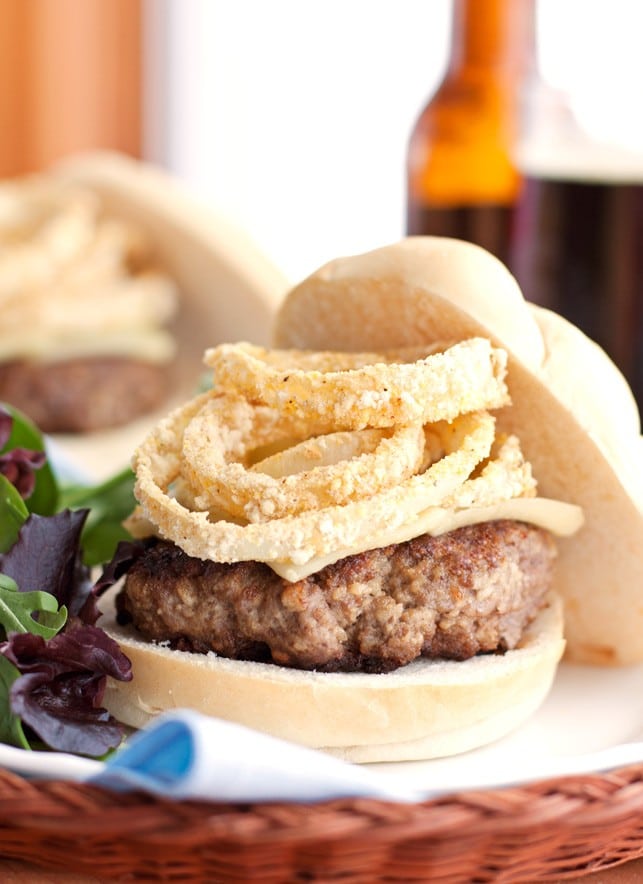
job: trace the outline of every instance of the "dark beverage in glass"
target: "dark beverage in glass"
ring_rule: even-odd
[[[559,178],[548,169],[546,174],[526,173],[515,217],[510,265],[527,299],[556,311],[572,322],[603,347],[619,367],[631,385],[640,408],[643,404],[643,176],[618,178],[602,172],[599,178],[587,174],[575,180],[568,174]]]

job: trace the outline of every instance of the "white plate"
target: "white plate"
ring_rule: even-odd
[[[6,745],[0,743],[0,766],[29,778],[49,778],[82,781],[97,773],[102,767],[102,763],[94,760],[63,753],[29,751]]]
[[[379,764],[374,766],[382,776],[394,779],[397,784],[410,786],[414,783],[422,788],[435,793],[513,784],[568,774],[578,774],[610,769],[643,760],[643,666],[619,668],[603,668],[562,663],[559,667],[552,691],[540,710],[520,728],[498,742],[456,757],[400,764]]]
[[[643,760],[643,666],[615,669],[586,667],[562,664],[549,697],[533,718],[512,734],[489,746],[459,756],[431,761],[368,765],[368,769],[381,782],[383,789],[414,792],[419,789],[426,798],[450,792],[515,784],[556,776],[604,771]],[[25,776],[82,780],[99,771],[100,763],[59,753],[35,753],[0,745],[0,764]],[[301,800],[314,800],[316,796],[307,792],[303,782]]]

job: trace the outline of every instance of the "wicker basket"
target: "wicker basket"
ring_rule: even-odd
[[[279,803],[256,805],[169,801],[140,794],[118,794],[87,785],[58,781],[29,781],[0,769],[0,856],[24,860],[49,868],[87,874],[107,880],[160,880],[190,882],[265,882],[338,881],[365,884],[376,882],[542,882],[569,879],[643,856],[643,763],[604,774],[558,778],[515,788],[461,793],[412,806],[368,799],[344,799],[312,804]]]

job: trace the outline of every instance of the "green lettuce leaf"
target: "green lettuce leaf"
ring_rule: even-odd
[[[16,542],[21,526],[29,515],[29,511],[25,502],[17,490],[5,476],[0,474],[0,553],[6,552]]]
[[[17,448],[24,448],[34,451],[45,451],[44,437],[32,421],[25,415],[13,406],[2,401],[0,406],[12,415],[13,421],[10,435],[6,443],[0,451],[2,453]],[[35,478],[35,487],[27,502],[28,511],[44,515],[51,515],[57,510],[59,490],[57,481],[50,464],[47,460],[44,465],[37,470]]]
[[[94,486],[72,485],[60,489],[59,507],[73,509],[90,509],[82,534],[83,561],[90,566],[104,563],[110,560],[120,540],[132,539],[121,523],[134,511],[136,503],[133,492],[134,482],[134,475],[131,469],[127,467],[106,481]]]
[[[59,609],[57,599],[49,593],[37,590],[22,593],[13,579],[0,573],[0,626],[3,627],[6,635],[12,632],[29,632],[47,639],[58,633],[67,620],[67,609],[62,605]]]
[[[0,742],[5,743],[29,750],[31,747],[24,733],[20,717],[12,712],[9,694],[13,684],[21,675],[20,671],[8,660],[0,654]]]

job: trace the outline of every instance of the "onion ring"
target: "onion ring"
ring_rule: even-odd
[[[536,481],[533,476],[530,463],[525,461],[517,436],[512,435],[496,439],[489,459],[479,470],[479,475],[470,479],[457,489],[451,497],[443,502],[443,506],[456,509],[485,506],[517,497],[532,497],[536,495]]]
[[[508,405],[508,394],[504,379],[506,371],[506,353],[482,338],[471,338],[435,353],[435,346],[421,359],[416,348],[410,351],[411,362],[399,361],[404,351],[397,350],[392,354],[355,354],[313,353],[306,351],[270,351],[248,344],[224,345],[206,350],[205,363],[213,369],[214,383],[222,388],[234,389],[247,397],[310,421],[325,422],[337,430],[354,430],[369,427],[385,427],[397,424],[430,423],[442,420],[450,421],[465,413]]]
[[[3,211],[0,221],[0,241],[6,238],[12,246],[0,255],[0,299],[4,299],[36,286],[51,283],[62,266],[74,259],[89,245],[93,236],[98,206],[95,196],[88,191],[43,193],[38,187],[22,189],[9,184],[6,189],[0,189],[0,207]]]
[[[478,412],[461,416],[452,423],[435,424],[432,429],[441,439],[446,455],[425,471],[367,498],[258,523],[239,525],[226,520],[212,522],[207,511],[192,511],[170,495],[170,486],[181,475],[183,442],[186,428],[212,394],[203,394],[170,415],[153,430],[135,452],[133,466],[137,477],[135,492],[144,516],[154,524],[161,535],[174,541],[189,555],[218,562],[253,561],[289,561],[301,564],[345,546],[353,546],[379,530],[402,524],[427,507],[440,505],[467,479],[476,466],[488,457],[493,443],[495,420],[487,412]]]
[[[415,514],[410,522],[384,530],[361,540],[358,546],[342,549],[311,560],[303,566],[294,565],[290,562],[270,562],[271,567],[284,579],[295,582],[346,556],[367,550],[399,543],[426,532],[433,533],[437,526],[441,534],[445,514],[451,514],[457,523],[459,514],[491,507],[499,503],[523,499],[544,501],[535,497],[535,481],[532,476],[530,465],[524,461],[517,437],[511,436],[503,441],[494,443],[497,450],[493,459],[488,461],[478,477],[467,480],[450,498],[446,499],[438,506],[432,506]],[[557,502],[558,506],[577,508]],[[505,493],[499,494],[499,487]]]
[[[223,508],[232,515],[256,522],[302,513],[307,510],[345,503],[395,485],[416,473],[422,462],[424,451],[424,433],[421,425],[401,426],[389,429],[371,429],[333,433],[306,439],[247,468],[250,453],[276,435],[280,438],[301,430],[298,421],[265,406],[258,406],[232,395],[218,395],[212,397],[192,420],[183,435],[183,472],[194,495],[194,505],[199,509]]]

